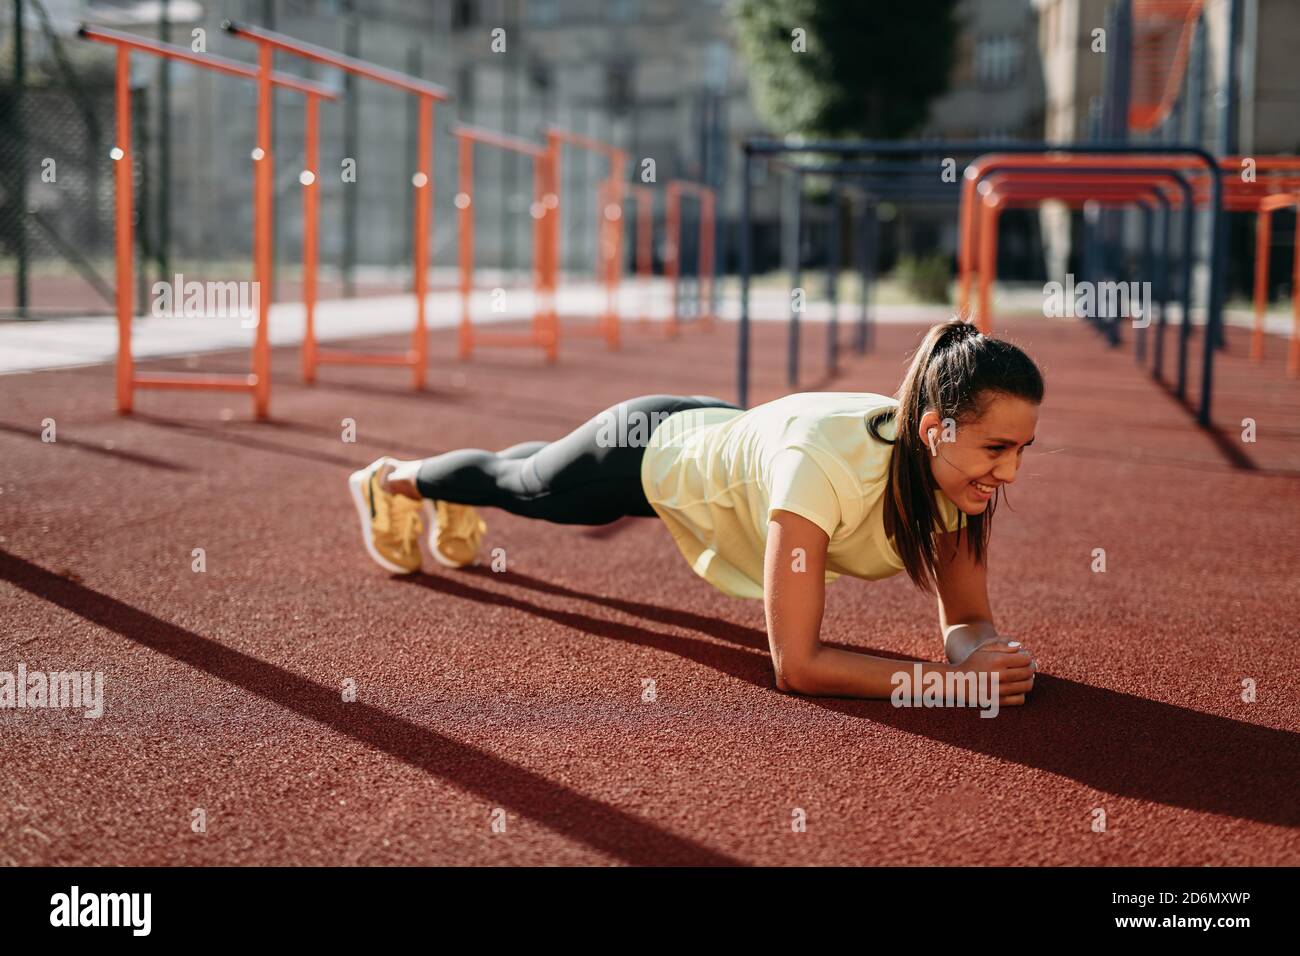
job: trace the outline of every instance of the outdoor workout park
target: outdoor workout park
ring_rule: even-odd
[[[97,675],[99,717],[32,699],[0,673],[0,746],[7,755],[0,862],[9,866],[346,865],[1292,866],[1300,862],[1300,656],[1293,636],[1300,584],[1300,124],[1278,149],[1271,94],[1296,107],[1300,74],[1270,36],[1300,38],[1300,13],[1271,0],[999,0],[943,3],[944,70],[914,118],[886,105],[889,78],[844,80],[838,121],[805,121],[795,94],[810,75],[877,68],[832,51],[835,19],[908,49],[918,35],[898,12],[840,14],[766,0],[708,6],[718,39],[677,48],[676,67],[577,72],[597,55],[649,62],[671,42],[645,2],[581,22],[580,4],[449,4],[448,38],[430,46],[390,3],[332,19],[309,3],[176,4],[172,21],[132,21],[117,7],[19,0],[6,37],[0,343],[0,633],[13,671]],[[966,711],[786,691],[774,677],[763,605],[710,588],[653,520],[550,524],[490,507],[477,560],[398,576],[377,569],[360,545],[347,480],[370,462],[557,441],[603,409],[636,396],[704,396],[746,411],[802,392],[895,394],[929,329],[955,316],[1031,355],[1046,384],[1035,433],[997,515],[987,586],[1000,629],[1034,653],[1033,693],[988,721]],[[933,599],[899,576],[828,585],[819,641],[917,666],[944,656]],[[1024,89],[1038,89],[1022,124],[949,120]],[[1067,90],[1057,36],[1080,61]],[[1065,133],[1055,107],[1071,97],[1077,114]]]

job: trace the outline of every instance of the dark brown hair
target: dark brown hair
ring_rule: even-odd
[[[885,497],[884,524],[912,582],[921,590],[934,591],[939,561],[934,533],[946,531],[935,501],[936,486],[929,462],[930,451],[920,434],[919,423],[929,409],[959,424],[979,419],[996,393],[1005,394],[1040,404],[1044,394],[1043,377],[1032,360],[1015,345],[984,335],[960,317],[932,327],[919,346],[896,396],[900,406],[874,415],[867,424],[874,438],[894,445]],[[964,537],[977,562],[984,562],[997,495],[984,513],[972,516],[961,513],[958,542]],[[896,419],[895,439],[891,440],[879,434],[880,425]]]

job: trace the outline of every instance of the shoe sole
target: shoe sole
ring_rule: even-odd
[[[427,537],[428,550],[432,557],[440,564],[445,567],[454,569],[466,567],[474,564],[478,556],[478,550],[470,561],[463,563],[455,562],[445,557],[437,548],[433,540],[436,532],[436,513],[432,502],[425,500],[425,513],[428,528],[432,529]]]
[[[413,574],[417,569],[408,569],[395,564],[382,556],[375,547],[371,535],[371,521],[370,510],[366,497],[365,488],[369,478],[369,469],[362,469],[351,474],[348,482],[351,495],[361,522],[362,539],[367,552],[376,563],[391,573],[405,575]]]

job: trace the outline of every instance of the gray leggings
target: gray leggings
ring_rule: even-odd
[[[496,507],[520,515],[560,524],[602,525],[626,516],[655,516],[640,483],[640,466],[651,428],[638,432],[635,427],[619,430],[619,423],[660,423],[666,416],[680,411],[703,408],[739,408],[734,404],[706,396],[649,395],[622,402],[598,414],[566,436],[553,442],[531,441],[496,452],[474,449],[455,450],[421,461],[415,482],[422,497],[476,506]]]

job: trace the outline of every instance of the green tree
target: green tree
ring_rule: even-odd
[[[734,6],[741,48],[746,56],[757,108],[776,133],[829,137],[899,138],[925,123],[930,102],[948,89],[959,25],[955,10],[956,0],[738,0]]]

